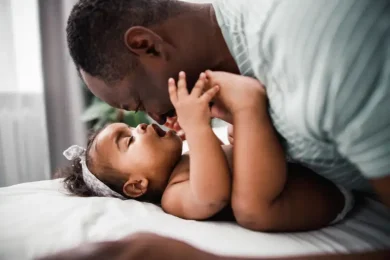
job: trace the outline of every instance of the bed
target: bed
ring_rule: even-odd
[[[84,242],[111,240],[115,240],[140,231],[147,231],[182,240],[201,249],[218,254],[240,256],[277,256],[303,254],[341,252],[359,252],[377,249],[390,248],[390,212],[378,202],[367,198],[363,199],[351,213],[347,220],[336,225],[316,231],[290,234],[270,234],[250,231],[239,227],[235,223],[186,221],[166,214],[158,207],[154,205],[129,200],[123,201],[113,198],[81,198],[68,196],[62,187],[62,179],[26,183],[0,189],[0,259],[30,259],[76,246]]]

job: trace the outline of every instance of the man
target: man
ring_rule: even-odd
[[[311,169],[326,178],[349,189],[371,193],[375,192],[383,203],[390,207],[390,4],[387,0],[317,0],[221,0],[211,4],[198,5],[171,0],[81,0],[74,8],[69,18],[67,30],[70,53],[85,83],[94,94],[112,106],[130,110],[143,110],[162,125],[168,117],[175,115],[172,105],[169,101],[167,83],[168,77],[175,77],[181,69],[187,73],[189,85],[193,85],[200,72],[210,69],[255,77],[265,85],[270,105],[270,114],[275,128],[283,138],[286,151],[289,159]],[[212,114],[216,117],[227,119],[223,109],[217,101],[212,108]]]

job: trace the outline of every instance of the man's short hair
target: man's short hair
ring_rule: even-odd
[[[67,41],[71,56],[78,70],[82,69],[86,72],[107,82],[114,82],[123,79],[130,70],[134,68],[137,64],[132,54],[126,47],[124,37],[126,31],[133,26],[149,26],[160,22],[168,18],[171,13],[175,0],[79,0],[72,10],[67,23]]]

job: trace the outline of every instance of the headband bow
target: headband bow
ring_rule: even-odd
[[[89,170],[86,164],[86,150],[78,145],[73,145],[63,152],[63,154],[67,159],[71,161],[80,158],[80,162],[82,167],[82,176],[85,183],[88,188],[92,191],[99,196],[108,197],[114,197],[122,199],[125,199],[125,197],[118,193],[114,191],[101,181],[93,174]]]

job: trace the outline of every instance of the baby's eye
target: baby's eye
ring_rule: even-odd
[[[129,147],[132,142],[134,138],[134,136],[132,136],[128,138],[128,145]]]

